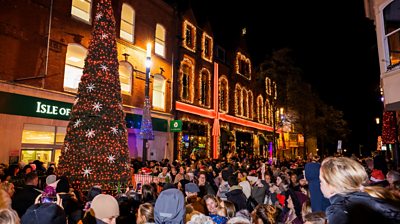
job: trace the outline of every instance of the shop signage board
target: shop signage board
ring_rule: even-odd
[[[171,120],[170,123],[170,131],[173,132],[181,132],[182,130],[182,120]]]

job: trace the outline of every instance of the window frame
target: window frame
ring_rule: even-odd
[[[123,3],[121,8],[121,12],[120,27],[119,38],[130,43],[134,43],[135,41],[135,22],[136,12],[134,8],[130,5],[126,3]],[[129,9],[132,14],[132,20],[130,21],[125,20],[123,14],[124,16],[124,8],[127,8],[127,10]],[[126,22],[127,26],[131,26],[132,30],[131,28],[132,33],[128,33],[127,31],[123,29],[123,24],[125,24]],[[130,35],[130,38],[125,37],[125,35]],[[125,33],[127,34],[123,34],[123,32]]]
[[[88,49],[81,45],[76,43],[70,43],[69,45],[68,43],[67,49],[65,62],[64,69],[64,76],[63,87],[64,91],[69,92],[76,93],[78,92],[80,80],[83,74],[84,67],[85,61],[88,51]],[[69,63],[68,62],[68,53],[73,50],[71,50],[70,47],[78,47],[81,49],[79,50],[84,50],[86,54],[85,55],[84,57],[77,59],[82,59],[79,61],[82,61],[82,67],[80,67],[76,65],[73,64],[73,61]],[[76,89],[70,86],[66,86],[67,73],[66,69],[69,68],[73,68],[78,69],[82,71],[81,75],[80,73],[79,81],[77,84]]]
[[[166,79],[163,75],[159,74],[155,74],[153,80],[152,100],[152,104],[153,108],[159,109],[164,111],[166,107]],[[163,96],[162,99],[162,106],[158,105],[155,105],[155,100],[159,99],[159,97],[155,97],[155,92],[159,92]],[[156,90],[156,88],[154,88],[156,83],[156,80],[162,82],[161,86],[161,91]]]
[[[166,28],[162,25],[158,23],[156,24],[155,39],[155,48],[154,50],[155,54],[164,58],[166,57]],[[157,34],[159,32],[157,32],[160,27],[161,30],[163,35],[162,39],[159,38]],[[158,49],[157,47],[158,45],[162,46],[163,50],[162,49],[162,54],[156,49]]]
[[[72,0],[71,5],[71,9],[70,14],[71,12],[71,17],[75,19],[91,25],[92,23],[92,11],[93,1],[91,0]],[[90,4],[89,8],[89,12],[86,12],[84,11],[80,8],[75,6],[74,2],[82,2],[82,1]],[[80,16],[75,13],[74,12],[74,8],[77,10],[82,11],[87,14],[87,18],[84,18]]]

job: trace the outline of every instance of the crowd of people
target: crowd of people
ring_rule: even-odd
[[[137,173],[158,177],[151,182],[143,184],[132,175],[132,182],[125,192],[107,192],[99,186],[94,186],[83,193],[70,184],[67,176],[57,176],[57,167],[53,164],[46,169],[39,160],[26,165],[22,164],[2,165],[1,169],[0,210],[0,224],[6,224],[78,224],[118,224],[133,223],[143,224],[147,223],[176,224],[186,223],[193,224],[201,223],[220,224],[233,223],[248,224],[291,223],[295,224],[308,223],[320,224],[327,223],[333,224],[352,223],[400,223],[400,173],[383,163],[378,156],[361,160],[341,156],[324,158],[322,162],[318,156],[309,156],[308,160],[288,160],[278,164],[265,159],[246,155],[239,158],[233,154],[228,159],[216,160],[208,158],[200,160],[176,161],[171,162],[167,159],[160,161],[132,161],[132,174]]]

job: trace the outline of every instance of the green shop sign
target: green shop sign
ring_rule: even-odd
[[[17,115],[35,117],[54,119],[65,120],[69,120],[69,116],[72,108],[72,104],[64,102],[51,100],[23,95],[4,92],[0,92],[0,113]]]
[[[181,132],[182,130],[182,120],[171,120],[170,123],[170,131],[173,132]]]

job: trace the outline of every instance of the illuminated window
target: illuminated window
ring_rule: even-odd
[[[22,135],[22,143],[37,144],[54,144],[55,140],[55,126],[36,125],[32,124],[25,124],[24,127]]]
[[[239,52],[238,52],[236,56],[236,62],[235,66],[236,70],[236,73],[241,75],[250,80],[251,78],[251,63],[249,58]]]
[[[186,57],[185,57],[181,63],[181,68],[179,74],[179,89],[180,99],[185,102],[192,103],[193,103],[194,99],[194,65],[193,61]]]
[[[90,0],[72,0],[71,15],[74,17],[84,21],[88,23],[91,23],[91,7],[92,1]]]
[[[200,105],[206,106],[210,106],[210,97],[211,93],[210,90],[211,80],[211,76],[209,70],[203,68],[200,73],[200,80],[199,84],[200,94]]]
[[[265,81],[266,91],[267,95],[271,95],[271,90],[272,88],[271,83],[271,79],[268,77],[266,77]]]
[[[121,86],[121,90],[122,94],[131,95],[132,85],[132,77],[133,69],[132,65],[128,62],[124,61],[121,61],[119,64],[119,77]]]
[[[236,84],[235,89],[235,115],[238,116],[242,116],[243,114],[243,102],[242,89],[240,85],[241,84]]]
[[[73,43],[72,44],[68,44],[67,50],[65,67],[64,74],[64,90],[67,91],[73,92],[77,92],[78,87],[83,71],[84,65],[84,61],[86,57],[87,53],[87,49],[81,45]]]
[[[258,122],[263,123],[264,123],[264,104],[262,95],[259,95],[257,98],[257,118]]]
[[[272,112],[271,114],[272,104],[271,106],[268,99],[266,99],[265,106],[265,124],[271,124],[272,118]]]
[[[155,42],[155,53],[160,56],[165,57],[165,45],[166,31],[164,27],[162,25],[158,24],[156,25]]]
[[[228,113],[229,101],[229,90],[227,78],[225,76],[221,76],[219,79],[219,111],[222,112]]]
[[[242,115],[245,117],[249,117],[249,106],[247,90],[244,87],[242,90],[242,96],[243,102],[242,106],[243,110],[242,111]]]
[[[196,27],[186,20],[185,20],[183,24],[183,34],[182,34],[184,39],[183,44],[184,47],[193,52],[194,52],[197,50],[195,49],[196,45]]]
[[[254,104],[253,99],[253,94],[251,90],[249,90],[247,96],[248,94],[248,118],[253,119],[253,102]]]
[[[384,38],[385,44],[385,54],[388,70],[395,66],[400,64],[400,6],[400,0],[394,0],[383,9],[383,18],[385,34]]]
[[[213,41],[212,37],[207,34],[204,31],[202,38],[202,58],[207,61],[211,62],[212,60],[213,51],[212,53],[213,46]]]
[[[121,20],[120,29],[120,38],[130,42],[132,43],[134,42],[134,38],[135,12],[133,8],[129,5],[125,3],[122,6]]]
[[[153,89],[153,100],[152,98],[153,107],[165,110],[165,79],[162,75],[156,74],[155,76],[154,74]]]

